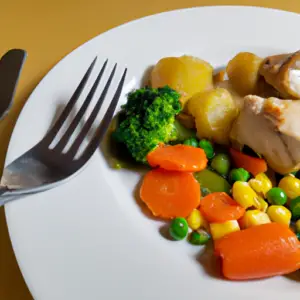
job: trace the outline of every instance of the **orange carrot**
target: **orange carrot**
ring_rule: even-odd
[[[243,216],[246,210],[235,201],[227,194],[223,192],[216,192],[212,193],[201,199],[200,206],[200,210],[203,215],[208,222],[217,223],[222,223],[231,220],[237,220]]]
[[[172,171],[168,171],[161,169],[156,169],[149,171],[145,176],[140,191],[140,196],[142,200],[148,207],[152,211],[153,215],[168,219],[176,217],[187,217],[191,212],[191,211],[199,206],[201,193],[199,184],[191,173]]]
[[[231,147],[230,152],[231,156],[236,167],[241,168],[243,168],[249,172],[254,176],[255,176],[260,173],[266,172],[267,170],[267,164],[265,160],[263,159],[254,157],[244,154],[241,152],[232,148]]]
[[[224,276],[229,279],[236,280],[243,280],[254,279],[286,274],[296,271],[300,268],[300,243],[295,235],[287,226],[277,223],[270,223],[256,226],[243,230],[231,233],[216,241],[215,242],[215,251],[216,255],[221,257],[222,261],[222,271]]]
[[[207,164],[207,160],[206,155],[203,149],[185,145],[181,145],[169,146],[163,145],[158,147],[153,151],[150,152],[147,156],[148,163],[153,167],[158,167],[162,168],[166,170],[175,171],[179,171],[194,172],[204,170]]]

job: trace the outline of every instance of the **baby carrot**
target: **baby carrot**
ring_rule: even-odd
[[[237,220],[243,216],[246,210],[235,201],[227,194],[223,192],[216,192],[208,195],[201,199],[200,208],[201,213],[203,214],[205,218],[208,222],[217,223],[222,223],[231,220]]]
[[[168,171],[161,169],[156,169],[149,171],[145,176],[140,191],[140,196],[142,200],[148,207],[152,211],[153,215],[168,219],[176,217],[187,217],[191,212],[191,211],[199,206],[201,193],[199,184],[191,173],[184,172]]]
[[[255,176],[260,173],[263,173],[267,171],[267,164],[265,160],[260,158],[250,156],[232,148],[230,150],[230,154],[234,163],[237,168],[243,168],[249,172],[254,176]]]
[[[162,168],[166,170],[175,171],[179,171],[194,172],[204,170],[207,164],[207,160],[206,155],[203,149],[190,146],[186,145],[179,145],[169,146],[163,145],[158,147],[154,150],[150,152],[147,156],[148,163],[153,167],[158,167]]]
[[[215,251],[216,255],[221,257],[222,261],[222,271],[224,276],[229,279],[236,280],[242,280],[255,279],[280,275],[287,274],[300,269],[300,243],[295,235],[287,226],[277,223],[269,223],[256,226],[243,230],[231,233],[216,241],[215,242]]]

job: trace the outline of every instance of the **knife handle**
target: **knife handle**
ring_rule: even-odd
[[[2,57],[0,61],[0,120],[5,116],[12,105],[17,85],[27,54],[25,50],[21,49],[12,49],[5,53]]]

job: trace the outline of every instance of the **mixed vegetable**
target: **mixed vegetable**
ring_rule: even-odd
[[[120,120],[113,136],[121,149],[125,146],[130,155],[135,161],[152,168],[144,177],[140,190],[140,197],[154,216],[170,221],[169,234],[175,240],[187,239],[193,245],[201,246],[213,241],[216,255],[222,259],[222,272],[226,278],[234,280],[255,279],[290,273],[300,269],[300,180],[297,172],[300,165],[287,166],[287,160],[282,159],[275,162],[271,153],[264,146],[254,147],[250,135],[245,139],[245,124],[241,116],[246,105],[253,105],[259,115],[263,101],[246,103],[247,95],[252,94],[261,97],[282,97],[281,101],[289,101],[262,74],[267,74],[260,69],[266,61],[252,53],[240,53],[228,62],[227,69],[213,76],[213,69],[210,64],[202,60],[189,56],[163,58],[155,66],[151,74],[151,85],[131,92],[120,114]],[[272,117],[272,113],[280,114],[280,107],[269,106],[267,123]],[[270,151],[276,153],[280,150],[267,143]],[[253,140],[261,133],[251,132]],[[277,138],[280,138],[279,129],[275,128]],[[251,141],[248,143],[240,143],[240,141]]]

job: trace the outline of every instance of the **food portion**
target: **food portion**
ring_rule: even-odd
[[[128,101],[121,109],[122,119],[119,125],[113,134],[117,141],[126,145],[133,158],[134,158],[139,162],[146,162],[146,157],[148,153],[156,148],[160,144],[167,143],[177,139],[177,131],[175,125],[175,117],[181,110],[181,105],[179,101],[180,96],[176,91],[166,87],[156,89],[147,87],[131,92],[128,96]]]
[[[235,201],[227,194],[223,192],[215,192],[203,198],[200,206],[200,210],[206,220],[210,223],[221,223],[232,220],[237,220],[241,218],[245,213],[245,209]]]
[[[140,191],[140,196],[142,200],[148,207],[154,215],[162,218],[171,219],[175,217],[187,217],[193,210],[199,206],[201,193],[198,183],[191,173],[186,172],[168,171],[161,169],[154,169],[145,175]]]
[[[216,88],[208,91],[195,94],[187,103],[187,110],[195,119],[196,128],[198,137],[212,140],[220,144],[229,144],[229,135],[232,124],[237,115],[238,111],[230,94],[226,89],[220,88]]]
[[[268,277],[290,273],[300,268],[300,252],[299,241],[293,232],[286,226],[276,223],[269,223],[251,227],[251,228],[235,232],[225,236],[215,242],[215,249],[216,255],[221,257],[222,261],[222,271],[224,276],[229,279],[236,280],[247,280]]]
[[[251,156],[243,153],[233,148],[230,148],[230,154],[235,165],[239,168],[244,169],[251,173],[253,176],[257,176],[256,175],[267,171],[267,164],[265,160],[261,158]]]
[[[213,171],[209,169],[205,169],[200,172],[196,172],[194,175],[197,180],[200,184],[200,187],[202,191],[203,196],[204,195],[215,192],[224,192],[228,194],[230,193],[231,186],[227,180],[222,176],[221,176],[214,171]]]
[[[151,73],[151,86],[155,88],[161,87],[166,85],[177,91],[181,96],[180,101],[184,105],[190,97],[199,92],[211,89],[213,86],[213,67],[207,62],[196,57],[184,55],[180,57],[167,57],[160,60],[154,67]]]
[[[147,160],[150,166],[155,167],[163,168],[165,170],[174,171],[178,171],[195,172],[200,171],[206,168],[207,162],[206,154],[203,149],[196,147],[188,145],[180,145],[170,146],[163,145],[158,147],[147,155]]]
[[[258,87],[259,75],[259,70],[263,59],[252,53],[246,52],[241,52],[236,55],[232,60],[230,60],[227,66],[226,71],[228,75],[229,81],[232,85],[234,90],[242,96],[246,96],[247,95],[256,93]]]
[[[176,117],[177,120],[185,127],[190,129],[194,129],[196,126],[195,122],[195,118],[191,115],[187,113],[183,112],[180,112]]]
[[[229,60],[226,68],[213,75],[213,67],[207,62],[191,56],[169,57],[160,59],[152,70],[149,86],[138,89],[129,93],[127,102],[122,108],[117,125],[112,135],[119,149],[126,149],[132,160],[151,169],[142,179],[139,194],[142,202],[146,205],[153,216],[169,222],[169,237],[177,241],[187,239],[191,245],[200,247],[213,242],[216,257],[222,258],[222,275],[229,280],[248,280],[287,274],[300,269],[300,107],[297,78],[299,52],[263,58],[248,52],[241,52]]]
[[[260,67],[259,73],[264,77],[265,81],[275,88],[279,93],[281,97],[288,99],[300,99],[300,51],[293,53],[285,54],[270,56],[264,59]]]
[[[273,98],[264,99],[258,96],[249,95],[244,98],[244,105],[240,112],[231,129],[230,135],[232,142],[240,147],[246,145],[256,152],[262,155],[268,164],[270,168],[279,173],[284,174],[298,170],[300,166],[300,117],[300,101],[284,100]]]

